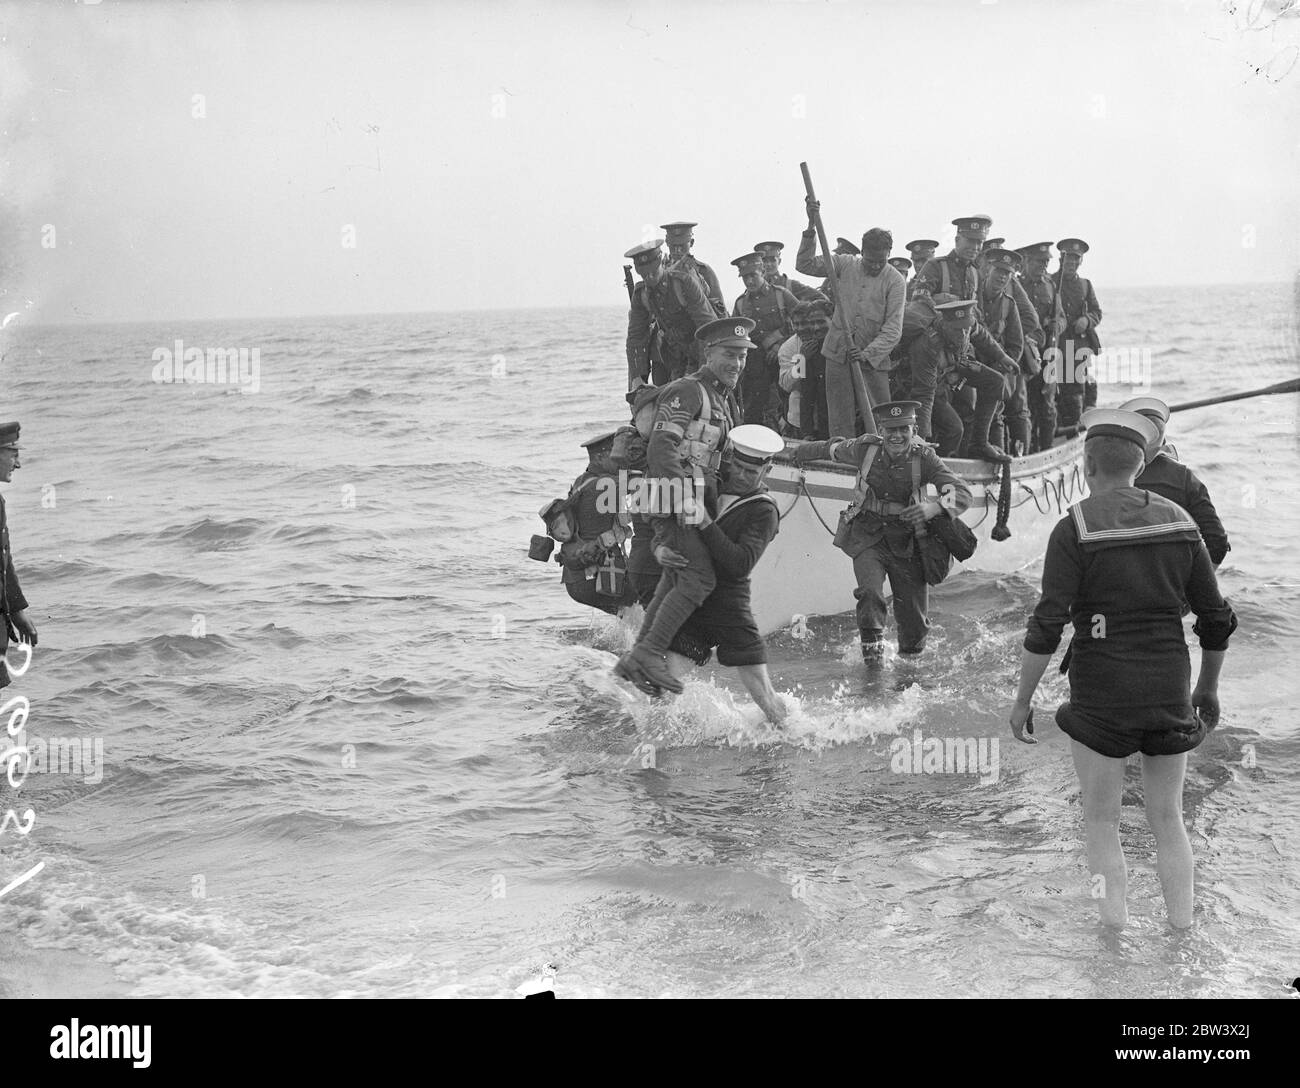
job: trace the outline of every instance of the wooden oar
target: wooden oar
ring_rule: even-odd
[[[1259,396],[1296,392],[1300,392],[1300,377],[1260,389],[1249,391],[1223,395],[1170,406],[1171,413]]]
[[[819,211],[813,221],[821,247],[835,301],[834,313],[839,316],[846,347],[846,364],[849,368],[856,405],[865,426],[863,433],[876,434],[872,404],[865,380],[859,367],[847,354],[855,346],[849,325],[847,313],[838,288],[838,280],[833,257]],[[800,166],[808,198],[816,200],[808,164],[804,161]]]

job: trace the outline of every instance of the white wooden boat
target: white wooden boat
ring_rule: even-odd
[[[753,608],[760,631],[767,633],[789,627],[797,616],[833,615],[852,610],[855,603],[852,561],[832,543],[840,512],[853,498],[856,470],[849,466],[824,460],[796,466],[787,455],[779,455],[765,481],[782,514],[780,531],[757,564],[751,579]],[[951,579],[964,569],[1004,573],[1015,571],[1037,560],[1045,551],[1048,535],[1069,506],[1086,495],[1082,464],[1084,438],[1079,436],[1061,442],[1050,450],[1017,459],[1011,464],[1010,537],[1002,542],[991,539],[1002,482],[1002,468],[983,461],[945,457],[945,463],[969,484],[974,501],[961,518],[973,529],[980,543],[969,562],[954,565]]]

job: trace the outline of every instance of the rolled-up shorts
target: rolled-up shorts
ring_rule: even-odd
[[[670,645],[670,649],[692,660],[697,666],[709,662],[713,648],[717,648],[718,664],[731,667],[764,664],[768,661],[765,644],[754,622],[746,624],[717,624],[693,615],[678,632]]]
[[[1125,708],[1080,708],[1067,701],[1057,708],[1056,721],[1061,730],[1093,751],[1110,758],[1123,758],[1138,752],[1148,755],[1172,755],[1191,751],[1203,741],[1209,730],[1190,705]]]

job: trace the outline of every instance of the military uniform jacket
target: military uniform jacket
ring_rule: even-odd
[[[1079,276],[1067,277],[1062,284],[1062,273],[1058,271],[1053,277],[1053,282],[1060,294],[1067,325],[1064,335],[1067,340],[1079,335],[1073,331],[1074,322],[1080,317],[1088,317],[1088,327],[1081,337],[1085,344],[1095,353],[1101,350],[1099,338],[1095,330],[1103,316],[1090,280]]]
[[[913,279],[913,295],[924,292],[932,296],[942,293],[950,294],[956,299],[979,299],[978,273],[975,263],[960,260],[954,250],[944,256],[929,259]]]
[[[596,540],[600,534],[619,524],[618,512],[602,509],[608,504],[609,496],[618,494],[618,478],[612,474],[593,470],[589,464],[588,470],[576,479],[568,497],[576,525],[576,539],[561,545],[560,551],[562,559],[577,551],[582,545]],[[589,577],[584,569],[563,565],[562,583],[582,581]],[[598,560],[594,560],[589,566],[594,566]]]
[[[871,493],[880,501],[908,506],[913,504],[913,484],[912,459],[919,458],[921,467],[920,484],[933,484],[944,501],[945,509],[958,516],[969,507],[972,497],[966,482],[945,465],[929,444],[915,436],[906,454],[893,461],[881,448],[875,456],[865,481]],[[914,534],[912,527],[895,515],[881,515],[863,509],[853,521],[853,541],[848,553],[857,554],[869,547],[883,547],[901,558],[915,555]],[[850,440],[833,439],[817,445],[833,460],[852,465],[860,470],[869,449],[881,441],[874,436],[867,435]]]
[[[983,318],[982,324],[1010,359],[1018,362],[1024,350],[1024,335],[1019,311],[1011,291],[1010,282],[1001,292],[990,294],[990,285],[986,283],[980,294],[979,303]]]
[[[3,578],[0,584],[0,611],[6,619],[27,608],[28,603],[19,584],[12,557],[4,500],[0,497],[0,561],[2,561]],[[0,623],[0,657],[6,651],[8,643],[8,623]],[[9,680],[6,668],[0,662],[0,687],[7,685]]]
[[[790,292],[796,300],[802,302],[816,299],[820,297],[826,297],[821,290],[796,280],[792,280],[787,274],[779,273],[775,276],[770,278],[768,282],[774,286],[784,288]]]
[[[1017,373],[1016,363],[981,324],[972,327],[969,343],[961,354],[949,347],[940,330],[941,319],[937,319],[913,341],[909,351],[909,358],[914,375],[924,375],[933,371],[937,381],[956,369],[960,362],[974,360],[1004,374]]]
[[[1020,284],[1037,317],[1042,330],[1041,347],[1055,346],[1061,333],[1056,316],[1057,287],[1055,281],[1044,273],[1036,277],[1021,277]]]
[[[1153,492],[1175,503],[1189,513],[1199,529],[1212,563],[1220,565],[1230,548],[1228,537],[1204,483],[1187,467],[1165,452],[1159,452],[1134,481],[1134,487]]]
[[[731,390],[707,371],[701,370],[697,376],[685,377],[669,384],[659,396],[647,451],[647,477],[681,479],[695,475],[690,464],[686,462],[681,448],[687,426],[703,416],[704,408],[700,385],[707,386],[710,405],[708,422],[721,430],[716,448],[720,450],[725,443],[727,434],[741,416],[741,411]]]
[[[1154,493],[1133,486],[1092,495],[1073,506],[1053,529],[1044,562],[1041,597],[1027,625],[1024,648],[1034,654],[1051,654],[1058,647],[1064,625],[1073,620],[1074,636],[1069,672],[1072,702],[1081,707],[1102,709],[1154,706],[1188,706],[1190,694],[1190,662],[1182,625],[1182,604],[1185,599],[1198,618],[1194,628],[1203,650],[1223,651],[1237,623],[1233,610],[1221,596],[1208,554],[1195,524],[1183,509]]]
[[[643,280],[638,282],[634,288],[629,316],[626,346],[629,383],[647,373],[650,364],[649,353],[653,324],[660,330],[666,341],[680,348],[689,350],[694,344],[694,332],[717,316],[705,293],[700,280],[692,273],[669,269],[665,271],[659,283],[652,287]]]
[[[734,303],[732,317],[748,317],[756,322],[757,328],[751,335],[766,355],[771,354],[773,348],[777,347],[792,334],[791,312],[797,304],[797,300],[793,294],[783,287],[765,283],[755,295],[747,291],[738,297]]]
[[[1013,275],[1009,281],[1009,289],[1017,307],[1025,342],[1025,350],[1030,352],[1030,344],[1040,354],[1045,346],[1044,331],[1037,312],[1025,289],[1017,277]]]
[[[671,265],[670,269],[691,273],[697,276],[717,317],[727,316],[726,309],[718,276],[710,266],[689,253]]]

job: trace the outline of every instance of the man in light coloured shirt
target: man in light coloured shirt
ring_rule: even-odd
[[[890,401],[889,372],[893,365],[889,354],[900,341],[907,283],[902,275],[887,263],[893,241],[889,232],[875,227],[863,235],[861,257],[831,254],[838,280],[837,312],[822,347],[827,366],[825,382],[829,413],[829,428],[831,435],[855,435],[871,430],[869,417],[859,426],[854,420],[855,398],[850,366],[861,367],[873,405]],[[795,269],[806,275],[828,275],[830,270],[824,258],[816,253],[815,218],[819,211],[819,202],[807,199],[809,226],[803,233]],[[846,344],[843,323],[846,317],[853,341]]]

